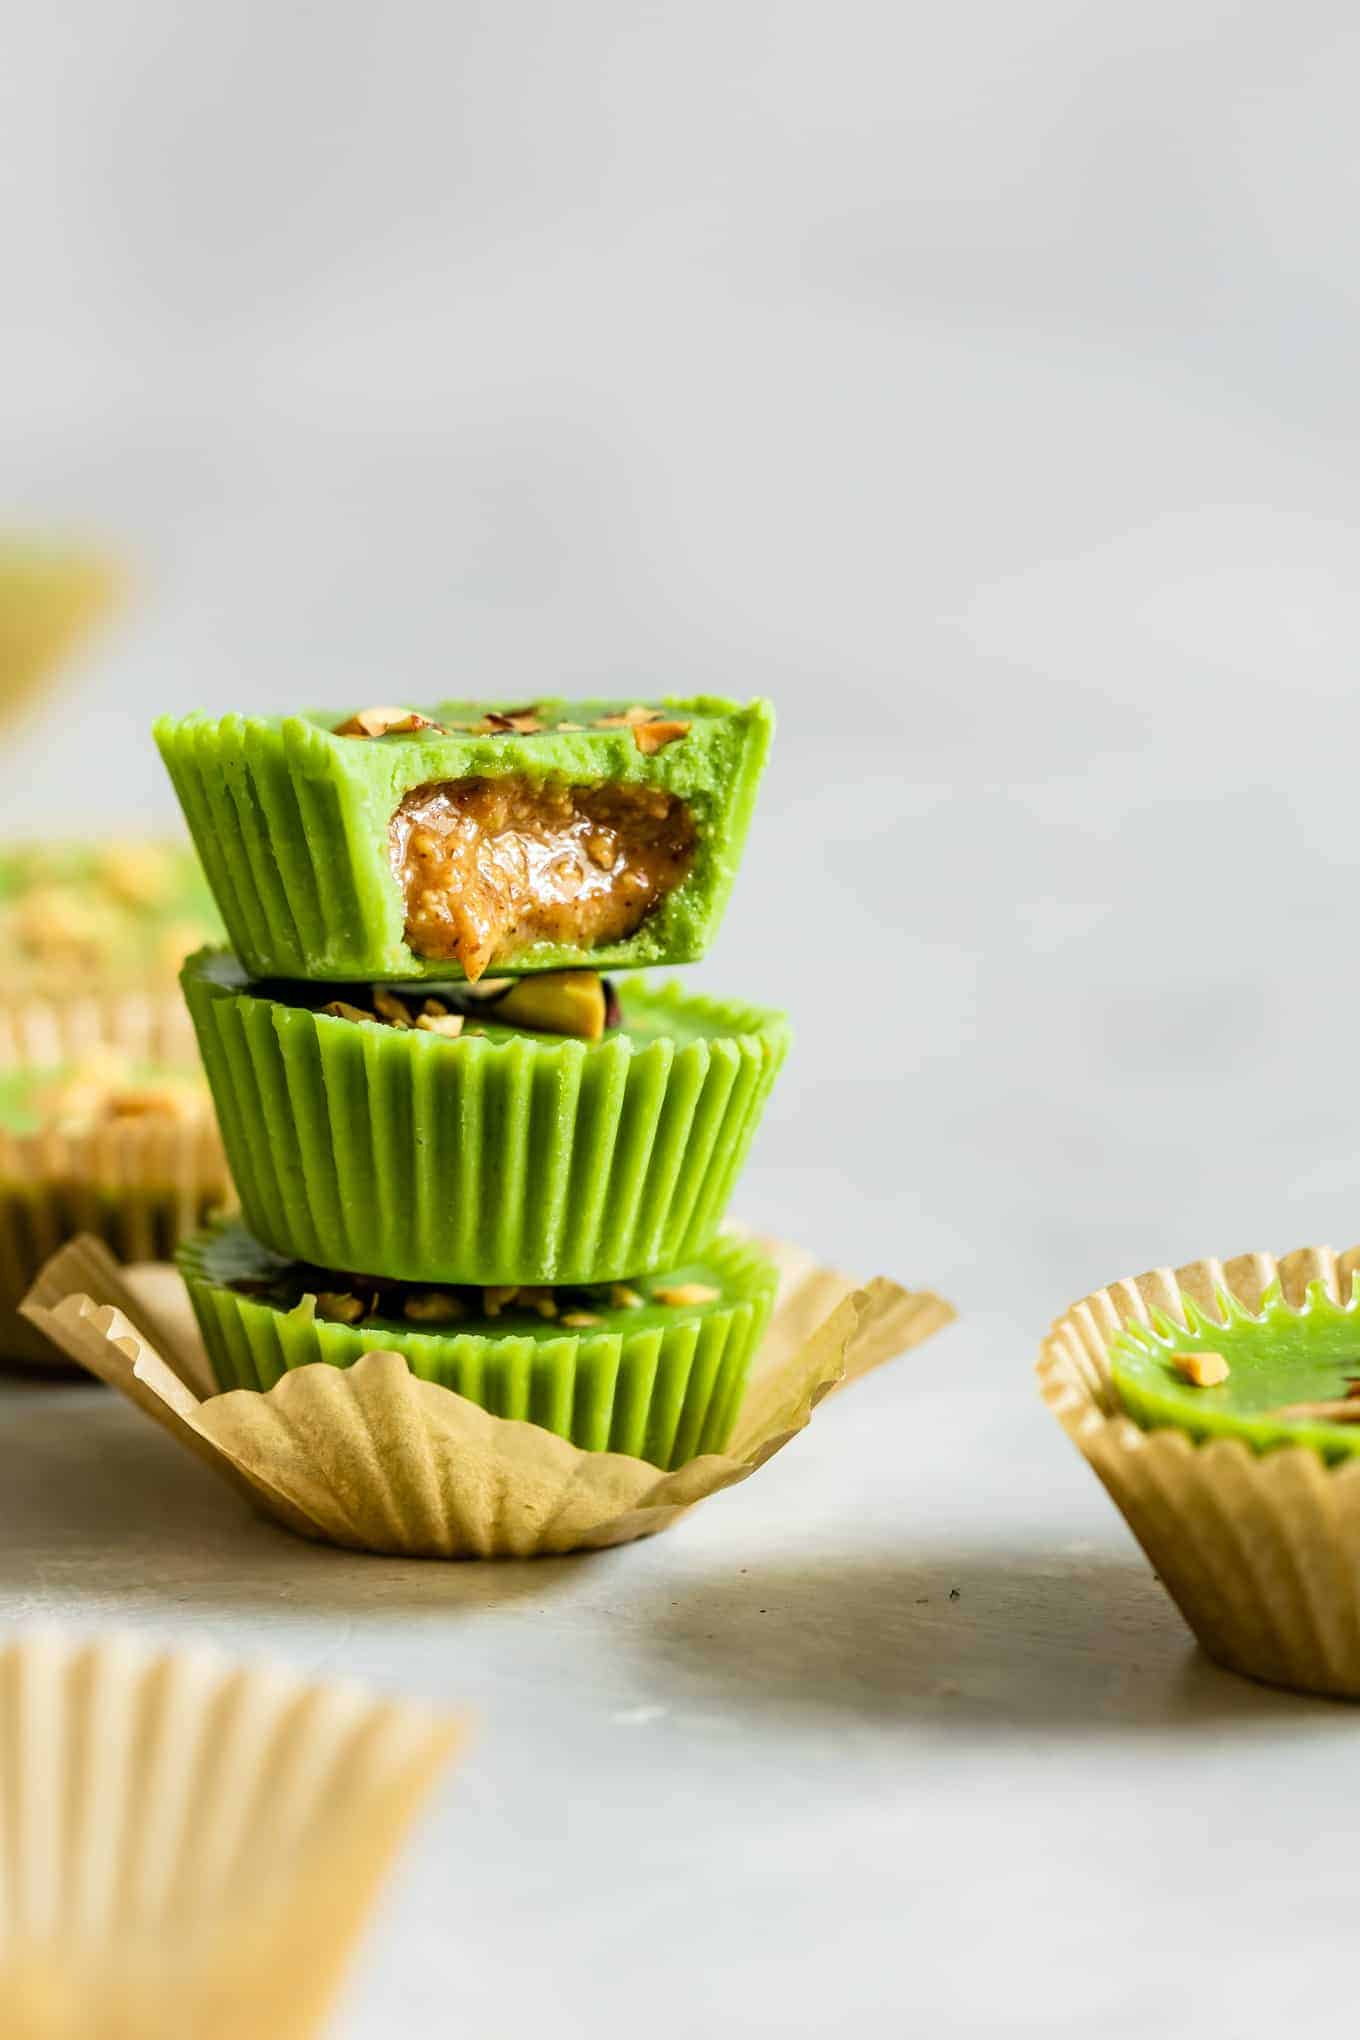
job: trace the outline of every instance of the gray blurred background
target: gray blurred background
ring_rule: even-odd
[[[1355,257],[1360,22],[1341,4],[967,0],[955,6],[751,0],[673,4],[89,4],[14,12],[0,82],[4,257],[0,485],[6,522],[93,532],[130,560],[137,597],[4,749],[0,790],[8,828],[169,822],[173,805],[146,730],[154,711],[567,691],[770,693],[782,727],[744,874],[704,981],[792,1008],[799,1042],[746,1185],[744,1211],[849,1263],[941,1285],[970,1312],[953,1360],[1004,1374],[1021,1395],[1033,1336],[1074,1293],[1162,1259],[1360,1234],[1346,955],[1355,890],[1360,596],[1360,278]]]

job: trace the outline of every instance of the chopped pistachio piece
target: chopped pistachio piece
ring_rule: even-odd
[[[597,973],[589,971],[550,972],[519,980],[496,1002],[495,1017],[499,1023],[594,1041],[601,1039],[605,1031],[607,1003],[603,981]]]

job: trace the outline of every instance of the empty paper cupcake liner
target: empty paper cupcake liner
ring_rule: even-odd
[[[1044,1398],[1110,1493],[1204,1650],[1230,1669],[1282,1687],[1360,1698],[1360,1462],[1328,1466],[1312,1448],[1287,1445],[1258,1454],[1236,1438],[1196,1443],[1180,1429],[1143,1430],[1121,1411],[1110,1375],[1109,1349],[1124,1324],[1152,1324],[1154,1312],[1185,1325],[1184,1297],[1221,1323],[1224,1292],[1254,1314],[1272,1285],[1279,1282],[1288,1308],[1302,1311],[1312,1283],[1338,1304],[1349,1299],[1360,1246],[1339,1255],[1329,1248],[1303,1248],[1278,1259],[1263,1252],[1226,1261],[1204,1260],[1118,1282],[1078,1303],[1057,1322],[1043,1346],[1038,1370]]]
[[[151,1113],[71,1132],[52,1127],[25,1133],[0,1128],[0,1357],[36,1368],[65,1368],[65,1363],[18,1313],[18,1305],[46,1260],[64,1242],[84,1232],[104,1239],[121,1261],[165,1259],[232,1196],[220,1135],[205,1104],[205,1117],[191,1122]],[[40,1002],[13,1006],[0,1019],[0,1075],[69,1062],[98,1047],[112,1048],[136,1062],[182,1067],[195,1062],[194,1038],[177,998],[158,1001],[141,998],[79,1001],[60,1020]]]
[[[183,980],[247,1227],[277,1253],[326,1267],[396,1280],[453,1284],[594,1284],[678,1266],[704,1252],[717,1231],[788,1044],[788,1027],[780,1014],[664,988],[627,987],[627,1010],[656,1024],[702,1029],[705,1038],[639,1041],[617,1033],[597,1043],[527,1034],[507,1043],[469,1034],[457,1040],[334,1017],[251,991],[233,957],[205,951],[187,965]]]
[[[456,1724],[417,1705],[382,1701],[346,1685],[309,1685],[284,1672],[233,1667],[205,1651],[150,1654],[124,1638],[83,1643],[42,1633],[0,1649],[0,2017],[8,2040],[299,2040],[316,2033],[335,1995],[354,1938],[410,1821],[459,1739]]]
[[[758,1243],[779,1269],[781,1288],[770,1329],[752,1369],[728,1447],[665,1472],[644,1460],[609,1451],[586,1451],[538,1425],[493,1415],[446,1387],[419,1379],[396,1352],[371,1352],[346,1369],[318,1363],[288,1372],[270,1391],[217,1393],[182,1290],[175,1310],[145,1304],[97,1241],[77,1241],[53,1258],[24,1305],[27,1316],[73,1358],[117,1388],[273,1518],[302,1535],[357,1549],[424,1557],[526,1556],[614,1546],[664,1529],[703,1497],[746,1479],[802,1429],[823,1396],[925,1340],[954,1317],[950,1306],[929,1292],[911,1293],[880,1277],[861,1289],[796,1249],[766,1241]]]
[[[750,1244],[736,1239],[715,1241],[694,1274],[721,1286],[723,1302],[668,1307],[665,1324],[593,1331],[558,1322],[549,1337],[503,1330],[497,1334],[375,1330],[322,1320],[307,1305],[287,1311],[238,1292],[211,1271],[214,1233],[186,1242],[178,1258],[219,1388],[270,1389],[290,1370],[320,1362],[347,1367],[373,1349],[398,1352],[416,1377],[440,1383],[495,1414],[537,1424],[588,1450],[614,1450],[669,1468],[727,1445],[750,1363],[768,1321],[778,1280],[774,1265]]]

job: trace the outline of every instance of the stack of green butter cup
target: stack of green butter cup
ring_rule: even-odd
[[[591,1449],[625,1451],[667,1468],[726,1445],[774,1298],[776,1271],[763,1254],[719,1229],[789,1037],[782,1014],[641,979],[637,966],[684,963],[704,955],[732,887],[773,725],[770,706],[704,698],[655,704],[543,701],[517,708],[466,702],[272,718],[166,718],[156,733],[235,951],[201,950],[181,976],[240,1199],[242,1221],[201,1232],[180,1251],[181,1266],[220,1386],[268,1390],[289,1369],[319,1361],[345,1367],[369,1350],[399,1351],[415,1374]]]

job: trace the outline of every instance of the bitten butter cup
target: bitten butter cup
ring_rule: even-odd
[[[369,1329],[316,1316],[314,1294],[288,1310],[233,1287],[230,1263],[260,1251],[239,1227],[197,1235],[181,1248],[178,1259],[219,1388],[270,1389],[291,1370],[319,1363],[349,1367],[371,1350],[396,1351],[420,1379],[439,1383],[498,1415],[533,1422],[588,1450],[618,1450],[666,1469],[727,1445],[752,1359],[769,1319],[778,1279],[774,1264],[747,1241],[721,1238],[685,1275],[708,1293],[689,1302],[652,1303],[633,1290],[634,1307],[566,1312],[529,1330],[497,1322],[476,1330]]]
[[[1084,1299],[1057,1321],[1042,1348],[1038,1370],[1043,1397],[1104,1484],[1205,1652],[1234,1671],[1283,1687],[1360,1699],[1360,1461],[1330,1466],[1309,1446],[1281,1446],[1260,1454],[1231,1437],[1198,1444],[1178,1428],[1143,1430],[1122,1412],[1111,1380],[1110,1349],[1121,1328],[1131,1322],[1150,1326],[1155,1312],[1183,1326],[1187,1297],[1213,1321],[1222,1322],[1224,1292],[1254,1314],[1276,1282],[1289,1309],[1302,1312],[1314,1283],[1336,1304],[1348,1300],[1360,1253],[1314,1246],[1277,1258],[1265,1252],[1225,1261],[1203,1260],[1125,1280]]]
[[[468,1033],[456,1040],[331,1016],[253,989],[233,956],[208,950],[191,959],[182,977],[248,1230],[278,1253],[329,1268],[403,1281],[451,1284],[595,1284],[679,1266],[706,1250],[717,1230],[788,1045],[788,1024],[779,1013],[663,988],[626,987],[625,1011],[651,1030],[647,1039],[616,1032],[595,1043],[529,1033],[505,1042]]]
[[[614,1546],[660,1531],[703,1498],[750,1476],[804,1427],[823,1396],[921,1343],[953,1319],[952,1307],[928,1292],[911,1293],[880,1277],[861,1289],[791,1246],[759,1242],[780,1273],[781,1291],[725,1451],[701,1455],[670,1471],[617,1452],[584,1450],[538,1425],[490,1414],[445,1386],[419,1379],[396,1352],[371,1352],[346,1369],[318,1363],[290,1371],[268,1392],[217,1392],[183,1292],[147,1306],[97,1241],[76,1241],[53,1257],[25,1303],[25,1314],[72,1358],[113,1385],[279,1523],[307,1537],[376,1553],[443,1558],[525,1556]]]
[[[102,1238],[122,1261],[162,1260],[231,1198],[231,1184],[221,1140],[205,1096],[202,1118],[182,1119],[152,1111],[71,1131],[51,1126],[22,1133],[0,1127],[0,1357],[39,1369],[65,1369],[59,1355],[18,1313],[18,1306],[42,1265],[61,1244],[84,1232]],[[192,1030],[177,1000],[136,996],[76,1001],[66,1013],[41,1001],[11,1007],[0,1015],[0,1079],[77,1062],[95,1050],[108,1050],[136,1064],[186,1069],[196,1060]]]
[[[164,717],[154,731],[232,943],[252,976],[332,981],[445,979],[462,975],[458,965],[416,954],[405,939],[405,904],[392,864],[388,829],[404,796],[421,786],[512,777],[594,788],[602,785],[651,787],[684,803],[697,828],[691,871],[630,936],[597,948],[541,942],[496,969],[606,968],[692,962],[704,954],[717,928],[739,864],[774,723],[770,705],[702,697],[659,704],[684,733],[654,752],[638,745],[621,703],[544,701],[496,734],[476,731],[485,705],[454,701],[421,710],[422,726],[373,737],[338,734],[351,711],[277,717]]]
[[[281,1670],[232,1666],[206,1650],[152,1655],[122,1637],[87,1643],[39,1632],[0,1649],[0,2005],[5,2040],[300,2040],[320,2030],[365,1915],[411,1821],[462,1735],[456,1722],[417,1705],[381,1700],[347,1684],[308,1684]]]

